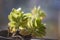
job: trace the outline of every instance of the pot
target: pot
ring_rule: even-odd
[[[8,30],[3,30],[1,31],[0,32],[0,40],[31,40],[32,36],[30,35],[32,34],[26,35],[25,36],[18,33],[20,32],[18,30],[15,35],[12,37],[12,33],[9,33],[9,36],[8,34]]]

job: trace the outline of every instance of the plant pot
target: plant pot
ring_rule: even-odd
[[[24,40],[29,40],[33,37],[30,35],[25,35],[25,36],[20,34],[17,32],[14,37],[11,37],[12,34],[10,32],[8,36],[8,30],[3,30],[1,31],[0,32],[0,40],[21,40],[19,39]]]
[[[8,31],[6,30],[1,30],[0,33],[0,40],[11,40],[9,39],[8,38]]]
[[[0,32],[0,40],[22,40],[22,37],[21,36],[17,36],[11,37],[12,34],[10,32],[8,37],[8,30],[3,30],[1,31]]]

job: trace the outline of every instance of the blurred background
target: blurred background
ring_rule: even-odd
[[[12,8],[16,8],[16,9],[20,7],[21,7],[24,12],[30,12],[34,6],[38,6],[36,7],[40,6],[43,11],[45,11],[46,15],[46,17],[44,21],[44,23],[46,23],[47,30],[45,31],[47,32],[45,38],[57,39],[60,38],[60,24],[59,26],[60,22],[60,0],[0,0],[0,30],[2,30],[7,29],[8,25],[9,20],[8,22],[8,16],[12,9]]]

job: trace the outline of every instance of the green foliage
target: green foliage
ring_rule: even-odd
[[[18,10],[17,12],[17,9],[13,9],[8,16],[9,21],[10,21],[8,26],[10,27],[13,32],[12,28],[13,29],[14,27],[16,31],[17,30],[20,29],[21,31],[24,30],[23,33],[22,33],[23,35],[24,31],[26,31],[30,34],[35,35],[39,37],[43,37],[44,36],[46,32],[45,31],[46,28],[44,24],[42,24],[42,20],[44,19],[45,15],[43,11],[38,7],[37,9],[35,6],[31,13],[23,13],[23,11],[22,10]],[[25,35],[25,34],[24,33],[24,35]]]

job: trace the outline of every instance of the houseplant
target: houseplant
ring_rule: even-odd
[[[21,36],[21,37],[25,39],[26,38],[26,39],[29,40],[30,39],[34,37],[41,37],[45,36],[46,31],[45,33],[46,26],[45,28],[45,26],[42,22],[42,21],[45,17],[45,15],[43,11],[42,11],[40,7],[36,8],[38,7],[34,7],[32,11],[29,13],[25,13],[20,9],[22,8],[16,9],[14,7],[8,16],[10,22],[8,23],[9,29],[8,29],[10,34],[11,33],[13,34],[10,36],[15,36],[17,31],[19,32],[17,34]],[[28,36],[30,38],[28,39],[26,37]]]

